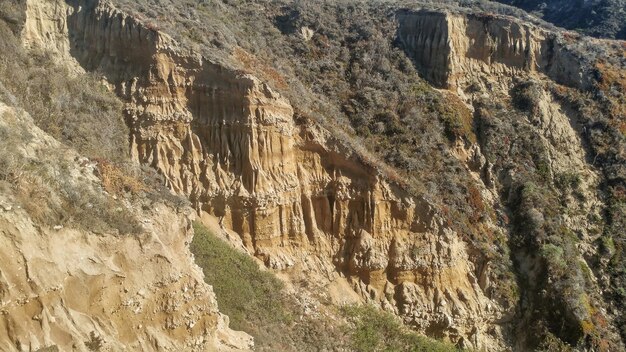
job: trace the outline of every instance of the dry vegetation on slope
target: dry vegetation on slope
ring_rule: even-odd
[[[0,23],[0,94],[2,100],[16,107],[22,108],[33,117],[35,124],[60,141],[88,156],[105,158],[119,162],[127,160],[128,140],[128,130],[121,117],[121,102],[91,75],[72,75],[65,66],[55,64],[53,59],[42,53],[26,53],[14,33],[20,30],[19,15],[21,9],[17,3],[10,7],[11,2],[4,2],[3,17],[9,20]],[[56,225],[77,225],[92,231],[105,231],[113,228],[123,234],[138,233],[141,229],[139,222],[126,211],[117,211],[113,201],[71,183],[69,162],[56,155],[48,155],[48,163],[64,165],[57,176],[45,163],[20,158],[16,150],[33,137],[25,130],[18,135],[0,130],[3,146],[0,158],[0,180],[8,182],[16,191],[24,208],[29,210],[31,217],[43,224]]]
[[[35,124],[58,141],[75,150],[85,158],[83,163],[96,165],[96,172],[103,181],[103,189],[114,196],[137,196],[164,199],[175,205],[185,204],[183,200],[174,196],[162,185],[163,181],[152,169],[139,167],[131,162],[129,156],[129,130],[123,119],[121,101],[93,74],[76,72],[72,64],[60,62],[49,52],[39,49],[27,50],[23,48],[19,34],[23,26],[25,6],[23,1],[10,0],[2,3],[0,9],[0,69],[0,99],[13,106],[22,109],[32,117]],[[25,130],[17,140],[14,135],[1,131],[5,147],[0,156],[0,180],[9,182],[17,190],[24,207],[31,211],[31,216],[42,224],[79,226],[91,231],[105,231],[113,229],[122,234],[136,234],[142,231],[139,221],[109,198],[98,195],[69,183],[71,168],[67,166],[61,168],[62,174],[54,176],[44,163],[37,163],[20,160],[14,149],[29,139],[29,132]],[[57,156],[49,155],[50,163]]]
[[[588,35],[604,38],[626,39],[626,25],[624,22],[624,16],[626,16],[626,2],[622,0],[601,0],[583,1],[561,0],[537,1],[539,0],[496,0],[500,2],[519,7],[561,27],[579,31]]]

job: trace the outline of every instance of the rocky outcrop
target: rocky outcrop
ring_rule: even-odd
[[[328,278],[344,276],[364,299],[377,302],[401,316],[416,329],[440,337],[446,337],[465,346],[491,349],[502,347],[501,329],[492,324],[506,313],[484,293],[490,289],[478,277],[489,275],[482,265],[471,263],[465,244],[456,233],[446,227],[442,218],[428,201],[410,194],[381,175],[375,168],[366,165],[321,127],[295,125],[291,103],[255,77],[181,48],[165,34],[150,28],[104,1],[69,1],[70,10],[59,12],[57,16],[67,16],[59,30],[70,38],[69,54],[85,69],[101,71],[113,88],[127,103],[127,117],[131,132],[133,157],[160,170],[173,190],[188,197],[197,210],[218,216],[221,226],[235,230],[248,249],[272,268],[283,269],[293,267],[322,274]],[[30,28],[41,28],[40,24],[30,24]]]
[[[451,89],[464,88],[474,85],[488,86],[492,88],[505,88],[511,77],[519,77],[534,73],[541,73],[560,83],[579,88],[587,88],[590,84],[590,76],[583,59],[576,56],[563,42],[561,36],[537,26],[508,17],[489,14],[478,14],[447,11],[431,11],[427,10],[413,11],[406,10],[397,12],[398,26],[398,38],[408,55],[412,57],[423,76],[436,86]]]
[[[141,217],[144,232],[136,236],[121,236],[110,233],[93,234],[82,230],[59,227],[49,228],[36,223],[11,192],[5,189],[0,194],[0,309],[0,348],[4,351],[34,351],[48,347],[64,351],[85,351],[90,350],[115,351],[125,349],[150,351],[217,350],[250,350],[251,338],[245,334],[229,330],[227,318],[219,313],[212,288],[204,283],[202,271],[194,264],[187,245],[193,235],[191,228],[192,211],[177,211],[163,204],[153,203],[148,210],[126,209]],[[58,155],[73,177],[63,181],[85,187],[97,187],[101,183],[94,175],[94,165],[62,146],[35,126],[29,116],[0,103],[0,129],[14,133],[27,129],[31,136],[25,144],[16,146],[15,156],[36,164],[45,154],[47,167],[51,169],[59,167],[54,160]]]
[[[38,2],[34,1],[27,1],[25,3],[28,20],[22,30],[22,39],[24,46],[31,49],[36,48],[43,49],[55,54],[69,53],[69,38],[67,35],[67,20],[65,15],[59,16],[61,14],[66,14],[71,8],[63,1]]]
[[[581,89],[588,87],[591,83],[591,75],[585,70],[588,64],[565,45],[561,33],[554,33],[538,26],[505,16],[448,11],[434,11],[424,10],[414,11],[404,10],[397,13],[399,25],[397,35],[404,49],[412,58],[426,79],[439,86],[455,91],[470,105],[487,96],[505,101],[512,99],[511,94],[524,80],[536,90],[533,111],[529,116],[530,123],[535,126],[541,137],[541,142],[550,162],[549,168],[555,174],[580,173],[587,203],[577,202],[584,208],[571,212],[586,215],[592,213],[598,218],[601,204],[595,192],[599,183],[598,171],[587,162],[580,131],[576,131],[576,114],[571,108],[556,101],[552,94],[546,92],[543,83],[553,81]],[[583,219],[568,219],[568,228],[576,228],[587,234]],[[476,162],[465,156],[469,169],[483,169],[485,161]],[[474,155],[481,159],[479,145],[473,145]],[[488,185],[494,180],[483,180]]]

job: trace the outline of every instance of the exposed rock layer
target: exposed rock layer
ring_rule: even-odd
[[[196,209],[219,217],[221,226],[234,230],[248,249],[272,268],[283,269],[293,266],[333,278],[339,273],[347,278],[362,297],[382,304],[419,330],[433,336],[449,338],[463,346],[493,350],[506,347],[502,327],[496,323],[510,314],[487,294],[496,282],[490,279],[489,265],[471,260],[466,245],[428,201],[403,190],[360,161],[321,127],[294,124],[292,103],[253,76],[181,48],[169,36],[118,10],[107,1],[33,1],[29,1],[29,16],[24,36],[27,44],[56,51],[60,57],[75,58],[82,68],[103,73],[112,88],[127,102],[127,119],[132,131],[132,157],[159,170],[173,190],[190,198]],[[584,65],[567,50],[553,33],[507,18],[430,11],[402,12],[398,14],[400,40],[426,78],[438,86],[455,89],[463,96],[472,84],[507,95],[515,77],[548,77],[574,87],[588,86]],[[546,95],[536,118],[556,169],[575,167],[583,168],[591,188],[596,180],[593,170],[587,169],[581,147],[577,142],[559,151],[565,140],[576,140],[576,135],[559,105]],[[471,169],[483,171],[488,168],[477,146],[470,147]],[[571,220],[581,229],[585,222],[578,218]],[[583,209],[593,209],[594,198]]]

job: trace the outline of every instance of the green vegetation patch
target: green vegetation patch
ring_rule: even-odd
[[[257,329],[252,323],[256,321],[274,324],[278,323],[288,325],[293,319],[289,311],[281,302],[285,296],[282,292],[284,284],[269,272],[261,271],[257,263],[251,257],[239,252],[211,233],[201,224],[195,221],[194,226],[195,235],[191,245],[191,251],[195,256],[197,264],[203,268],[206,282],[212,285],[218,299],[220,310],[230,317],[231,326],[235,329],[250,331]]]
[[[455,346],[449,343],[441,342],[418,334],[407,329],[396,317],[389,313],[380,310],[370,305],[364,305],[360,306],[348,306],[343,308],[343,313],[348,318],[352,325],[348,331],[351,341],[351,346],[355,351],[366,352],[444,352],[459,351]]]

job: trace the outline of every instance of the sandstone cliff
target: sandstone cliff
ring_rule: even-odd
[[[462,347],[492,350],[525,349],[525,331],[540,308],[542,289],[552,280],[546,277],[546,259],[537,254],[548,240],[519,247],[509,239],[528,231],[519,229],[516,220],[508,224],[507,215],[516,216],[514,206],[521,181],[536,175],[525,172],[536,162],[543,180],[555,185],[558,178],[574,170],[581,180],[576,193],[561,193],[563,204],[557,222],[580,238],[570,256],[573,277],[588,277],[587,283],[570,286],[581,301],[594,303],[581,308],[580,302],[563,302],[565,318],[553,318],[561,326],[549,329],[562,338],[572,329],[572,341],[592,334],[584,328],[613,315],[604,313],[608,304],[599,296],[590,258],[597,256],[600,224],[591,218],[602,218],[603,199],[597,192],[601,184],[601,172],[588,162],[588,150],[581,136],[580,112],[553,92],[560,88],[571,93],[594,88],[593,64],[568,44],[564,34],[507,17],[453,10],[394,10],[391,18],[397,26],[397,40],[425,79],[437,87],[452,91],[443,95],[469,111],[469,130],[478,137],[456,136],[451,153],[461,162],[457,172],[466,176],[472,191],[469,196],[477,207],[495,209],[469,225],[484,238],[467,239],[472,230],[454,225],[448,208],[407,186],[405,181],[370,160],[366,153],[341,139],[340,127],[301,119],[301,106],[311,101],[285,92],[289,87],[267,79],[259,67],[247,70],[239,48],[193,50],[193,46],[173,39],[174,34],[126,10],[134,6],[124,1],[90,0],[28,0],[23,38],[26,47],[43,49],[70,63],[77,75],[82,71],[97,72],[125,103],[125,119],[131,130],[131,155],[135,161],[156,168],[173,191],[188,198],[198,213],[217,217],[221,228],[234,231],[247,251],[292,279],[307,277],[311,291],[349,286],[360,297],[400,316],[410,327],[434,337],[449,339]],[[527,138],[498,131],[495,147],[486,132],[476,127],[490,116],[515,105],[515,91],[527,83],[536,88],[531,110],[497,121],[515,133],[529,131],[537,151],[528,160],[516,159]],[[525,282],[518,306],[496,294],[500,286],[516,285],[494,272],[492,260],[480,243],[499,248],[510,246],[520,281]],[[328,39],[306,27],[305,43],[323,48],[306,48],[317,55],[327,47]],[[594,338],[617,340],[614,328],[592,330]],[[543,223],[549,209],[533,208],[536,221]],[[492,239],[492,233],[509,234],[508,240]],[[500,251],[498,260],[507,261],[508,252]],[[221,50],[219,55],[207,55],[206,50]]]
[[[565,45],[562,38],[558,34],[528,23],[521,22],[504,16],[495,16],[491,14],[468,14],[441,11],[437,12],[423,10],[419,11],[403,11],[398,13],[399,30],[398,36],[405,48],[416,62],[424,77],[437,86],[454,89],[460,86],[468,86],[477,82],[481,84],[499,85],[498,89],[504,90],[511,77],[535,73],[541,73],[560,83],[585,89],[589,88],[591,76],[585,69],[583,59],[575,57]]]

